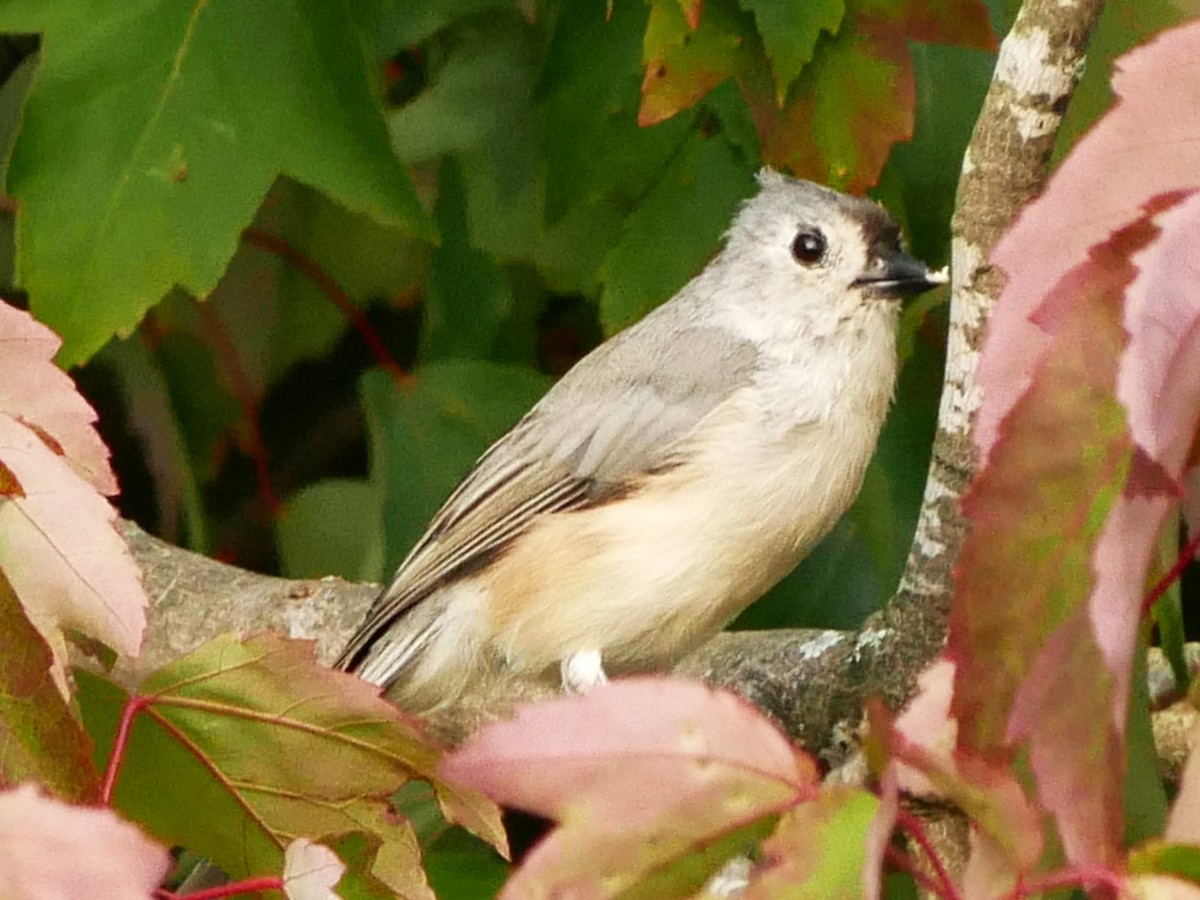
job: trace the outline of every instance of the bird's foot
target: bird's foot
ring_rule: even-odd
[[[562,684],[564,691],[571,693],[583,693],[599,685],[607,683],[608,679],[603,667],[601,651],[597,650],[587,650],[574,653],[562,660],[561,665]]]

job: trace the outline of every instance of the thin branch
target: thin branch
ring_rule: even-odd
[[[414,377],[401,367],[384,344],[362,310],[330,275],[314,260],[281,238],[256,228],[246,228],[241,236],[245,242],[282,258],[312,282],[358,332],[381,368],[389,374],[398,386],[410,386]]]

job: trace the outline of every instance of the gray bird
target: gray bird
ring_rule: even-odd
[[[899,300],[946,281],[903,251],[898,227],[878,204],[763,169],[758,193],[741,205],[719,254],[669,301],[583,358],[519,422],[484,454],[433,519],[342,654],[339,665],[382,687],[403,707],[422,712],[452,702],[469,682],[503,667],[532,675],[556,672],[568,689],[583,689],[614,674],[664,668],[705,640],[787,574],[830,529],[856,496],[894,391]]]

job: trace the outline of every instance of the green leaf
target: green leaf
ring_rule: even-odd
[[[440,837],[426,852],[424,862],[427,875],[436,894],[442,898],[485,898],[497,896],[509,873],[509,865],[492,849],[460,828],[452,828]]]
[[[181,332],[169,335],[157,349],[155,357],[169,392],[171,406],[190,457],[190,466],[195,478],[202,482],[210,479],[215,475],[220,454],[216,451],[220,442],[228,437],[242,414],[236,399],[229,392],[218,372],[216,359],[212,349],[195,336]],[[187,299],[175,297],[171,302],[177,302],[182,307],[189,303]],[[178,309],[179,315],[186,315],[185,309]]]
[[[349,5],[321,0],[265,0],[255,3],[173,4],[150,0],[88,6],[15,0],[0,7],[0,30],[43,33],[42,60],[9,168],[8,191],[20,200],[18,273],[39,317],[65,337],[59,361],[69,365],[87,358],[115,332],[128,330],[175,284],[201,296],[212,290],[272,181],[283,172],[321,189],[353,209],[427,235],[433,233],[406,174],[392,153],[363,52],[364,38]]]
[[[652,128],[638,128],[638,111],[641,100],[642,39],[648,15],[642,3],[624,2],[613,5],[607,18],[603,2],[575,2],[563,4],[557,12],[542,71],[540,145],[546,168],[546,215],[553,222],[577,205],[591,205],[607,198],[628,209],[636,204],[646,189],[660,177],[662,169],[692,128],[695,115],[678,116]]]
[[[142,341],[135,338],[110,342],[97,357],[97,361],[111,370],[122,394],[129,426],[141,439],[144,459],[154,481],[154,490],[160,517],[156,535],[177,543],[181,525],[188,549],[202,553],[210,552],[207,517],[185,435],[160,358],[153,356]],[[198,397],[219,398],[223,395],[211,384]],[[212,440],[218,439],[219,430],[212,433]]]
[[[787,96],[789,88],[812,57],[820,31],[836,34],[845,13],[844,0],[739,0],[742,8],[753,12],[758,30],[771,62],[775,80],[777,103],[782,106]]]
[[[1129,870],[1131,874],[1157,874],[1172,875],[1194,884],[1200,884],[1200,846],[1177,844],[1154,840],[1146,843],[1132,851],[1129,858]]]
[[[703,15],[694,28],[676,0],[652,0],[649,20],[646,27],[643,50],[645,73],[638,122],[644,126],[662,122],[693,106],[719,84],[735,77],[744,82],[769,79],[750,17],[741,11],[729,0],[712,0],[705,4]]]
[[[372,371],[362,377],[361,388],[371,445],[371,478],[384,495],[385,564],[394,568],[423,531],[429,520],[482,453],[524,414],[550,386],[550,379],[531,370],[482,361],[447,361],[418,367],[412,383],[398,387],[384,372]]]
[[[149,702],[139,714],[117,792],[117,805],[168,843],[183,845],[204,853],[233,876],[281,872],[283,850],[295,836],[318,838],[362,830],[383,840],[372,873],[404,896],[431,896],[419,866],[419,848],[408,824],[388,813],[387,797],[413,776],[432,783],[447,816],[504,847],[498,811],[478,794],[446,784],[436,774],[440,752],[405,715],[379,696],[377,688],[316,664],[312,644],[266,635],[240,642],[225,635],[147,677],[138,694]],[[125,697],[116,688],[89,678],[85,712],[94,735],[109,735]],[[162,783],[162,771],[173,773],[169,783]]]
[[[822,790],[811,802],[799,804],[781,818],[774,834],[763,843],[765,862],[745,893],[746,900],[829,900],[865,897],[864,875],[868,860],[868,832],[879,806],[879,799],[866,791],[842,787]]]
[[[529,179],[513,177],[514,170],[527,169],[531,178],[535,162],[531,157],[535,121],[531,101],[536,76],[537,48],[535,30],[512,8],[477,16],[457,23],[451,32],[428,47],[430,71],[428,86],[409,102],[387,115],[394,150],[405,163],[415,163],[478,148],[489,154],[509,185]]]
[[[1167,817],[1168,802],[1163,781],[1159,774],[1158,758],[1149,703],[1149,686],[1147,671],[1146,643],[1143,638],[1133,656],[1124,786],[1124,836],[1126,845],[1131,845],[1161,834]]]
[[[752,173],[727,141],[693,135],[671,162],[663,176],[628,219],[624,235],[604,263],[605,288],[600,301],[601,320],[607,334],[615,333],[638,319],[670,297],[701,269],[705,261],[711,256],[735,212],[739,201],[752,194],[755,185]]]
[[[307,486],[288,498],[285,509],[275,524],[281,560],[281,575],[291,578],[317,578],[332,574],[356,581],[374,579],[382,568],[381,521],[381,502],[377,489],[369,482],[350,479],[328,479]]]
[[[326,356],[350,328],[349,317],[329,293],[336,288],[350,304],[362,308],[384,299],[400,306],[416,294],[428,271],[431,247],[404,228],[388,225],[350,209],[317,190],[288,178],[277,179],[247,236],[209,299],[237,340],[241,365],[258,374],[262,388],[277,383],[297,362]],[[281,240],[305,263],[286,257],[255,239],[259,233]],[[315,282],[314,271],[327,278],[333,287]]]
[[[432,259],[431,277],[426,296],[420,355],[423,362],[452,358],[486,358],[497,340],[501,323],[511,308],[513,300],[501,269],[489,255],[471,246],[468,228],[465,190],[459,168],[454,159],[447,159],[442,165],[439,179],[436,218],[443,239]]]

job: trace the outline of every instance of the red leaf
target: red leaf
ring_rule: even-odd
[[[1039,320],[1050,330],[1050,342],[1029,389],[1011,409],[987,466],[980,471],[962,505],[973,526],[959,560],[947,655],[957,663],[953,712],[959,723],[959,745],[999,761],[1012,753],[1007,733],[1013,698],[1045,641],[1089,595],[1094,582],[1091,560],[1102,526],[1132,461],[1133,451],[1115,395],[1117,362],[1126,340],[1119,319],[1122,293],[1134,274],[1128,254],[1146,243],[1154,230],[1144,222],[1096,249],[1087,261],[1066,274],[1039,309]],[[1001,349],[989,342],[984,357]],[[993,359],[995,372],[1001,375],[1006,371]]]
[[[113,495],[119,490],[109,462],[109,452],[93,426],[98,416],[90,405],[78,392],[70,377],[52,362],[62,342],[50,329],[40,324],[28,314],[0,301],[0,413],[7,413],[35,429],[55,451],[65,456],[75,470],[102,494]]]
[[[1119,59],[1113,85],[1118,103],[1080,142],[1058,170],[1041,197],[1025,209],[1017,223],[996,247],[990,258],[1008,274],[1008,282],[990,322],[985,353],[979,367],[979,384],[988,400],[977,416],[974,434],[982,459],[992,449],[1000,422],[1027,386],[1034,366],[1048,344],[1048,336],[1029,321],[1042,299],[1067,271],[1085,261],[1089,249],[1120,228],[1142,217],[1145,211],[1179,199],[1179,193],[1200,188],[1200,120],[1193,113],[1200,105],[1200,23],[1191,23],[1161,34],[1157,39]]]
[[[1123,785],[1125,766],[1124,717],[1117,727],[1113,717],[1115,680],[1106,665],[1092,631],[1086,607],[1080,606],[1066,623],[1049,639],[1030,671],[1015,700],[1009,738],[1027,743],[1041,806],[1055,817],[1066,858],[1075,865],[1115,865],[1121,857],[1123,823]]]

